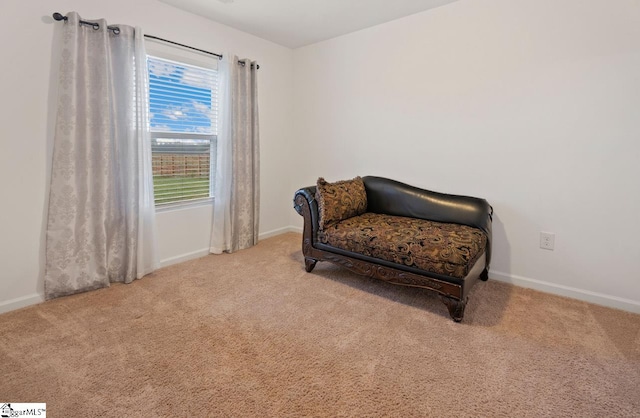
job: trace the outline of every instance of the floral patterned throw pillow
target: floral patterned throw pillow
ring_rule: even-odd
[[[323,177],[317,180],[316,199],[318,202],[320,218],[318,223],[321,231],[335,223],[345,219],[365,213],[367,208],[367,197],[365,187],[362,178],[358,176],[352,180],[347,180],[330,183],[326,182]]]

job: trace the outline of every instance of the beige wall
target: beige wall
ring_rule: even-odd
[[[262,180],[261,232],[263,236],[301,226],[301,219],[290,206],[294,189],[314,183],[319,175],[331,180],[369,174],[386,176],[433,190],[486,197],[495,208],[492,278],[640,312],[640,289],[638,281],[640,195],[637,191],[640,177],[640,4],[635,0],[462,0],[425,12],[294,51],[181,11],[154,0],[100,2],[96,0],[29,1],[3,0],[4,21],[0,28],[0,47],[3,99],[0,103],[0,173],[4,181],[4,197],[0,211],[0,312],[41,300],[46,203],[52,123],[49,103],[54,92],[51,51],[54,28],[50,13],[75,10],[87,18],[105,17],[109,22],[137,25],[149,33],[222,53],[229,51],[260,61],[260,89]],[[206,253],[212,212],[208,206],[159,213],[160,255],[165,264]],[[554,252],[538,249],[540,230],[556,233],[556,248]]]
[[[181,11],[154,0],[112,0],[108,1],[62,0],[53,2],[46,0],[2,0],[4,21],[0,28],[0,55],[3,59],[0,71],[3,98],[0,102],[0,175],[3,180],[3,199],[0,216],[0,312],[39,301],[43,289],[44,229],[53,119],[49,104],[55,92],[52,68],[57,69],[57,59],[51,55],[55,24],[50,16],[54,12],[76,11],[86,19],[105,17],[110,24],[122,23],[141,27],[147,33],[213,51],[224,53],[230,51],[240,56],[258,60],[261,66],[259,74],[259,97],[261,128],[262,182],[261,233],[265,236],[289,226],[290,197],[291,191],[282,179],[288,175],[289,147],[291,139],[292,85],[292,50]],[[209,205],[194,208],[158,213],[160,258],[165,264],[207,253],[212,210]]]
[[[299,160],[297,185],[313,184],[318,176],[333,180],[368,174],[385,176],[437,191],[486,197],[495,208],[493,278],[640,312],[639,262],[640,258],[640,91],[640,2],[633,0],[461,0],[438,8],[294,51],[295,133],[298,155],[310,156]],[[539,231],[556,233],[555,251],[539,249]],[[291,222],[301,226],[301,220],[292,214]]]

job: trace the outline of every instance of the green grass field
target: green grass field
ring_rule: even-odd
[[[154,192],[156,205],[170,203],[182,200],[189,200],[209,197],[209,177],[166,176],[154,176]]]

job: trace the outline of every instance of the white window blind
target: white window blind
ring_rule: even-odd
[[[148,56],[150,125],[152,145],[154,189],[156,206],[213,198],[217,130],[217,71],[184,63],[152,56]]]

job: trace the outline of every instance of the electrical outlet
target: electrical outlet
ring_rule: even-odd
[[[540,232],[540,248],[550,250],[554,250],[555,239],[555,235],[554,233],[544,232]]]

